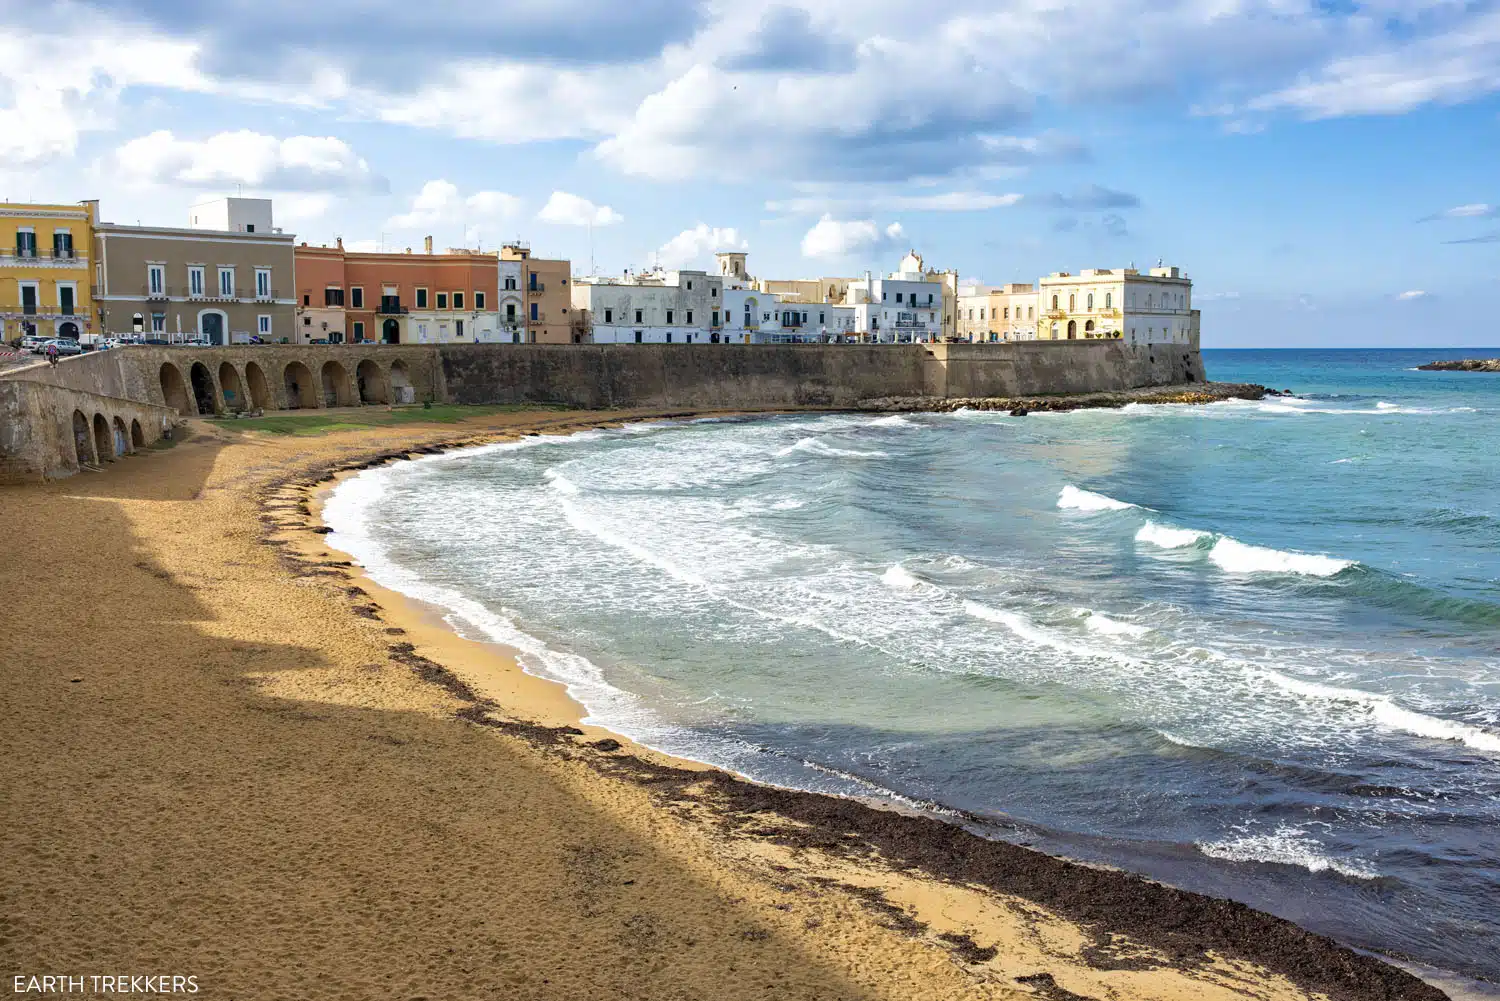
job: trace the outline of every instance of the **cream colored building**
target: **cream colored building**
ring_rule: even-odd
[[[1004,342],[1036,339],[1037,292],[1031,283],[1009,283],[1001,286],[962,286],[956,301],[956,335],[958,339],[973,342]]]
[[[1107,269],[1086,269],[1075,275],[1064,271],[1040,279],[1037,335],[1038,339],[1123,339],[1131,343],[1190,343],[1195,325],[1191,300],[1191,280],[1176,267],[1158,265],[1144,274],[1133,268]]]

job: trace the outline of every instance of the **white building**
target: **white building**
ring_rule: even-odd
[[[929,342],[941,340],[943,333],[944,297],[945,282],[929,279],[922,267],[922,259],[912,250],[902,261],[898,270],[883,278],[866,278],[849,282],[846,300],[854,309],[854,334],[861,339],[882,343]]]
[[[724,283],[724,324],[727,343],[820,343],[847,339],[853,336],[855,316],[853,307],[822,301],[812,301],[795,292],[783,294],[767,290],[767,283],[757,281],[747,272],[747,254],[741,252],[716,253],[718,272]],[[778,283],[784,286],[802,286],[810,283]]]
[[[503,255],[499,260],[497,318],[500,341],[514,343],[527,343],[526,318],[522,287],[522,259],[506,259]]]
[[[1037,336],[1041,339],[1120,339],[1139,344],[1168,343],[1190,344],[1196,324],[1191,301],[1191,280],[1176,267],[1159,265],[1143,275],[1134,268],[1106,269],[1085,269],[1076,275],[1061,271],[1040,279]]]
[[[258,233],[269,234],[277,231],[273,227],[272,199],[232,197],[210,199],[190,206],[189,218],[190,228],[213,230],[223,232]]]
[[[572,303],[593,343],[725,343],[723,278],[700,270],[665,271],[626,274],[620,278],[576,278],[572,286]]]

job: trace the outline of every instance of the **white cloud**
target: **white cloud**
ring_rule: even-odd
[[[1451,208],[1439,213],[1437,217],[1444,218],[1486,218],[1500,214],[1500,207],[1484,203],[1472,203]]]
[[[281,139],[247,130],[222,132],[200,141],[177,139],[171,131],[160,130],[124,143],[115,153],[114,160],[123,178],[130,183],[219,189],[236,183],[271,191],[315,191],[384,190],[387,185],[348,144],[334,137],[293,136]]]
[[[840,258],[876,250],[899,241],[905,235],[900,223],[891,223],[882,230],[873,219],[837,221],[831,214],[826,214],[802,237],[801,250],[803,255],[810,258]]]
[[[1024,196],[1017,193],[998,194],[967,190],[960,190],[924,195],[909,195],[873,192],[853,198],[831,196],[806,196],[788,199],[766,201],[766,211],[796,214],[875,211],[982,211],[1013,206],[1021,202]]]
[[[546,204],[537,215],[537,220],[560,225],[605,227],[624,222],[624,217],[609,206],[598,205],[580,196],[565,192],[554,190]]]
[[[696,227],[684,230],[661,247],[658,252],[659,261],[668,268],[680,268],[691,264],[706,263],[712,254],[722,251],[746,251],[749,247],[748,242],[741,237],[735,228],[710,227],[700,222]]]
[[[1405,301],[1419,299],[1428,296],[1427,292],[1423,290],[1409,290],[1398,294],[1397,299]]]
[[[522,204],[519,198],[500,191],[480,191],[466,196],[462,195],[456,185],[446,180],[439,179],[426,182],[421,190],[414,198],[408,211],[389,218],[386,225],[395,230],[417,230],[468,224],[470,229],[479,224],[504,222],[518,215]]]

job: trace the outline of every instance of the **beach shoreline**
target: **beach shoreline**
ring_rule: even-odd
[[[848,799],[758,785],[711,767],[670,757],[580,721],[584,711],[557,683],[526,673],[496,646],[458,637],[436,610],[382,587],[328,546],[321,501],[341,479],[384,463],[538,433],[567,433],[655,417],[724,416],[632,413],[521,413],[449,428],[415,425],[287,441],[202,423],[190,440],[128,468],[129,477],[0,491],[12,514],[40,498],[89,510],[107,499],[122,507],[131,536],[115,557],[103,551],[107,525],[74,544],[96,544],[93,572],[134,555],[158,588],[187,587],[208,613],[184,639],[233,638],[229,665],[212,679],[244,701],[215,709],[287,726],[284,737],[355,718],[372,736],[331,754],[357,786],[372,755],[393,753],[417,796],[463,772],[477,814],[490,824],[533,778],[527,803],[563,796],[559,824],[584,804],[638,847],[614,856],[585,819],[588,847],[550,846],[533,830],[523,844],[532,865],[566,872],[528,890],[543,897],[568,880],[583,925],[553,901],[531,918],[590,940],[598,951],[527,986],[528,997],[568,996],[567,990],[636,989],[638,996],[676,996],[670,983],[713,987],[722,997],[1229,997],[1438,998],[1445,995],[1404,972],[1260,912],[976,836],[951,823]],[[72,873],[43,865],[42,875],[13,881],[20,932],[8,941],[19,966],[89,953],[111,958],[104,943],[39,907],[45,888],[72,880]],[[247,670],[242,651],[271,640],[323,651],[322,666],[309,667],[306,656]],[[459,928],[451,898],[469,890],[435,868],[418,885],[437,887],[436,928]],[[410,985],[410,992],[474,997],[453,985],[455,973],[437,959]],[[271,943],[261,937],[221,977],[264,975]],[[378,830],[407,828],[418,815],[399,803],[371,807]],[[80,745],[77,784],[121,796]],[[491,757],[518,761],[503,789],[472,780],[471,769],[497,767]],[[615,954],[619,936],[598,938],[597,916],[606,912],[639,931]],[[686,934],[648,975],[633,965],[643,949]],[[486,840],[464,827],[472,840],[428,845],[434,855],[483,853]],[[11,719],[16,768],[45,758]],[[387,833],[382,872],[404,872],[403,837]],[[738,965],[777,985],[725,984],[712,972]],[[51,678],[70,655],[41,643],[31,649]],[[524,956],[546,968],[531,940],[511,945],[505,977]],[[409,914],[372,928],[389,950],[389,931],[414,932]],[[498,983],[503,970],[471,955],[462,985],[478,970]],[[172,955],[143,930],[134,955]],[[614,898],[651,883],[666,883],[629,907]],[[455,793],[424,798],[423,809],[439,813],[452,807]],[[620,861],[653,850],[668,861],[646,868]],[[154,493],[147,480],[185,473],[187,480]],[[218,534],[213,514],[254,521]],[[47,708],[59,697],[50,689],[17,707]],[[155,659],[172,657],[170,645],[143,635]],[[171,713],[196,720],[187,698],[174,695]],[[633,873],[628,880],[595,880],[602,867]],[[391,780],[374,774],[366,797],[381,796]],[[297,795],[329,796],[314,777]],[[233,537],[220,554],[202,552],[218,536]],[[205,768],[206,797],[225,784]],[[260,770],[258,781],[275,786],[284,772]],[[313,954],[315,965],[334,976],[331,957]],[[144,662],[137,683],[155,685]],[[295,756],[278,767],[296,774]],[[66,550],[69,539],[40,540]],[[678,867],[692,879],[673,883]]]

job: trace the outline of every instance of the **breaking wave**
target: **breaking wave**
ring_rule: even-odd
[[[1226,572],[1237,574],[1272,573],[1293,574],[1321,577],[1331,577],[1355,565],[1354,561],[1340,559],[1323,555],[1295,553],[1249,545],[1225,536],[1218,539],[1209,554],[1209,559]]]
[[[1138,505],[1118,500],[1102,494],[1080,489],[1071,485],[1064,485],[1057,500],[1057,508],[1065,510],[1076,510],[1086,512],[1111,511],[1125,510],[1140,507]]]

